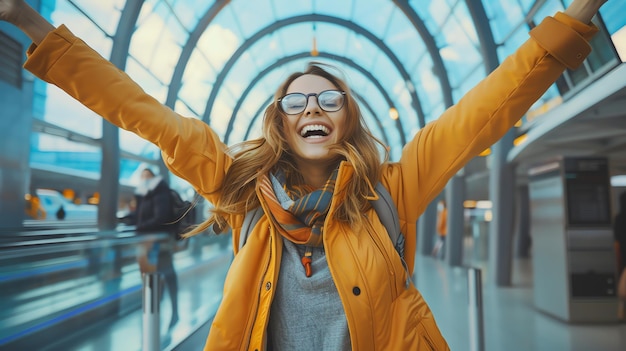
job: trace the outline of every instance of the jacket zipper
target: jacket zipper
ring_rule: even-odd
[[[247,336],[246,347],[245,349],[248,350],[250,346],[252,334],[258,315],[261,296],[263,289],[263,284],[271,261],[272,255],[272,237],[270,232],[269,245],[269,255],[267,260],[265,269],[259,282],[259,286],[256,304],[255,307],[256,312],[255,313],[251,323],[247,328],[249,331]]]

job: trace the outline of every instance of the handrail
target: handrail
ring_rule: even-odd
[[[97,248],[106,245],[107,247],[141,243],[152,240],[162,241],[167,239],[172,235],[166,232],[158,232],[137,234],[137,232],[112,232],[98,232],[86,233],[82,235],[48,239],[24,240],[13,242],[0,242],[0,256],[4,259],[16,257],[24,257],[52,253],[56,253],[76,250]]]

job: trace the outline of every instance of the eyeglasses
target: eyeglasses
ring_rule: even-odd
[[[338,111],[343,107],[345,100],[345,92],[336,90],[326,90],[317,94],[315,93],[306,94],[300,93],[294,93],[288,94],[277,100],[278,101],[283,112],[289,115],[294,115],[302,113],[307,108],[309,97],[314,96],[316,97],[318,106],[324,111],[329,112],[334,112]]]

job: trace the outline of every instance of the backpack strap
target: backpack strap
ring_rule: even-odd
[[[371,202],[372,206],[375,210],[381,222],[385,227],[390,238],[400,258],[407,275],[405,283],[405,287],[408,288],[411,282],[411,276],[409,273],[408,266],[406,263],[404,254],[405,238],[400,229],[399,217],[397,209],[388,190],[379,182],[375,185],[375,190],[380,198]]]
[[[240,233],[239,242],[239,250],[241,250],[251,232],[256,224],[260,219],[264,213],[260,205],[259,206],[247,212],[242,225]]]
[[[395,205],[388,190],[379,181],[374,188],[379,197],[378,199],[370,202],[372,206],[375,210],[381,222],[385,227],[390,238],[396,250],[402,259],[404,256],[404,243],[405,239],[400,230],[399,216]]]

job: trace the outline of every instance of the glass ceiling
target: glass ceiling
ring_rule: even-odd
[[[390,146],[392,160],[398,159],[404,144],[426,123],[437,118],[449,104],[454,102],[486,75],[479,41],[467,4],[473,1],[433,0],[240,0],[224,1],[174,0],[124,0],[46,0],[42,10],[56,25],[65,24],[105,57],[110,58],[115,38],[131,35],[125,71],[149,93],[181,114],[205,120],[229,145],[259,135],[262,114],[282,80],[293,71],[302,70],[307,62],[314,60],[332,64],[345,76],[359,99],[365,119],[373,133]],[[509,0],[483,1],[497,45],[500,60],[528,36],[525,16],[535,1]],[[46,86],[42,119],[94,138],[102,137],[102,125],[99,118],[51,86]],[[153,146],[129,133],[121,131],[119,144],[123,150],[154,158],[159,156]],[[142,5],[132,33],[118,32],[118,24],[127,8],[138,2]],[[81,146],[58,138],[41,136],[38,146],[40,150],[81,150]],[[561,0],[545,1],[550,11],[564,9]],[[438,61],[444,65],[444,74],[438,73]],[[396,121],[390,112],[392,106],[398,112]],[[553,88],[544,99],[559,93]]]

